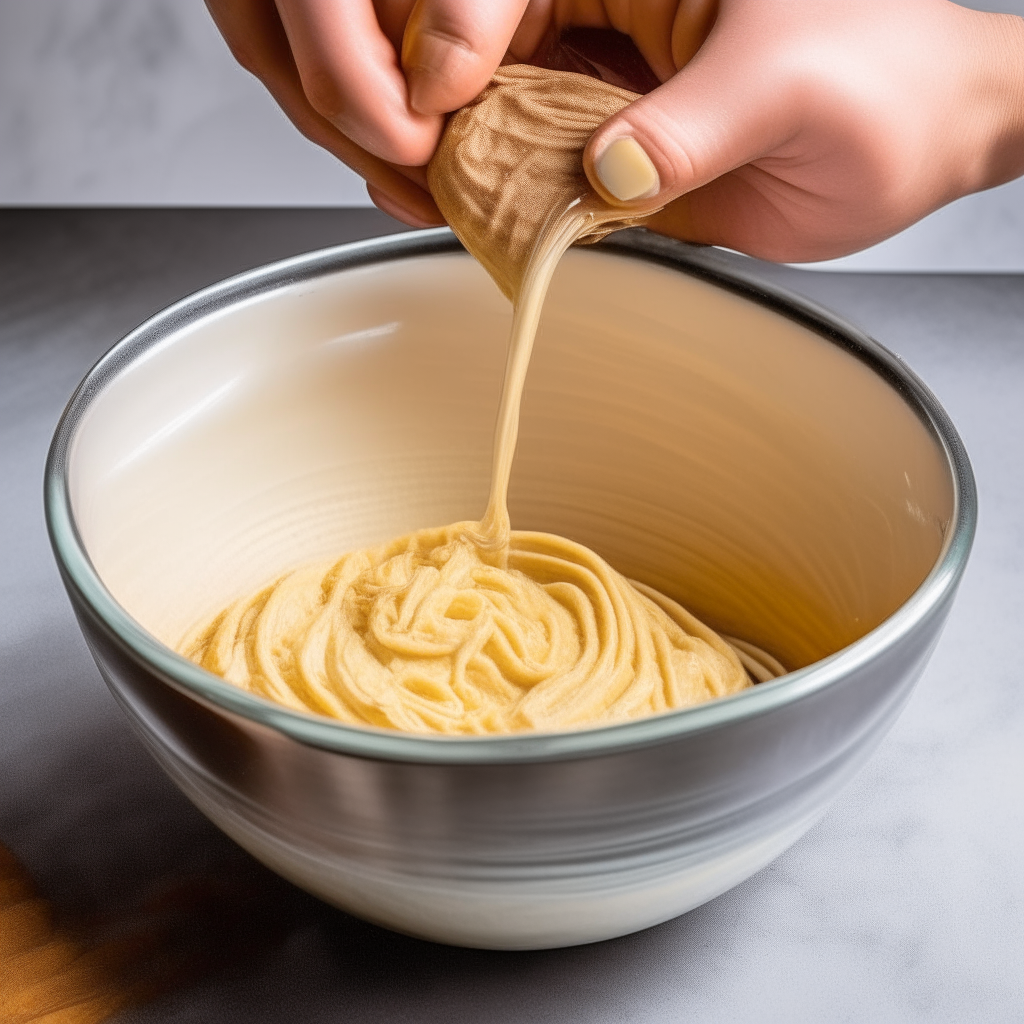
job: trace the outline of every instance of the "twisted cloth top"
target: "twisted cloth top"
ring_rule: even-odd
[[[637,94],[586,75],[518,64],[500,67],[482,94],[451,117],[428,169],[428,183],[439,209],[469,252],[481,263],[510,300],[517,298],[530,256],[552,210],[560,212],[576,199],[598,203],[583,172],[582,153],[592,133],[608,118],[637,98]],[[576,240],[592,243],[616,229],[641,223],[642,218],[614,211],[601,203],[607,216]]]

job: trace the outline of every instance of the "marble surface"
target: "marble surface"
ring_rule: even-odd
[[[125,1019],[133,1022],[244,1021],[599,1024],[617,1022],[1011,1022],[1024,1018],[1024,880],[1019,853],[1024,843],[1024,708],[1018,639],[1024,608],[1024,276],[814,274],[758,264],[759,271],[842,312],[903,356],[930,384],[958,424],[975,464],[982,514],[974,555],[941,646],[895,730],[818,826],[774,864],[731,892],[682,918],[634,936],[577,949],[514,954],[458,950],[396,936],[326,907],[261,869],[201,817],[164,777],[131,733],[91,661],[62,590],[46,540],[41,507],[41,474],[48,441],[63,404],[86,369],[116,338],[166,302],[224,275],[288,254],[397,227],[375,211],[0,211],[0,756],[0,841],[15,851],[65,918],[136,916],[161,893],[185,891],[198,878],[222,895],[190,904],[185,917],[192,941],[220,944],[229,954]]]
[[[369,205],[361,179],[302,137],[283,116],[261,84],[235,64],[200,0],[1,0],[0,5],[0,204]],[[880,245],[826,266],[851,269],[1024,270],[1024,178],[994,190],[962,199]],[[971,0],[965,6],[1024,15],[1024,0]]]

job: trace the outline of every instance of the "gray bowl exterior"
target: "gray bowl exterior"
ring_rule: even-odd
[[[88,596],[56,537],[54,546],[67,590],[100,672],[136,730],[163,769],[204,814],[267,866],[330,903],[389,928],[441,942],[487,948],[545,948],[602,940],[660,923],[714,898],[769,863],[807,830],[886,734],[919,678],[944,624],[969,552],[976,514],[971,470],[952,426],[921,383],[878,346],[866,355],[927,405],[949,455],[958,490],[956,516],[942,561],[913,599],[915,614],[887,623],[848,650],[776,684],[778,698],[713,718],[673,731],[670,714],[657,733],[615,728],[590,732],[593,744],[496,745],[486,755],[449,759],[429,754],[429,740],[374,756],[356,743],[325,748],[195,691],[129,643]],[[856,331],[808,304],[715,266],[715,255],[640,234],[615,248],[676,264],[774,307],[851,346],[868,344]],[[65,512],[69,441],[97,383],[87,378],[58,429],[47,470],[49,526]],[[452,240],[431,231],[361,247],[363,261],[454,247]],[[345,250],[332,250],[301,272],[344,266]],[[254,287],[242,277],[235,290]]]

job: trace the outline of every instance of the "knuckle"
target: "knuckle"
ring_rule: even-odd
[[[631,111],[625,123],[641,144],[658,171],[662,192],[671,193],[679,188],[692,187],[692,183],[700,179],[705,165],[710,162],[700,139],[683,130],[676,120],[657,103],[650,102],[642,105],[637,104],[640,109]]]
[[[480,62],[487,47],[487,40],[478,38],[470,26],[454,24],[435,23],[421,25],[416,33],[415,44],[406,52],[406,69],[447,75],[465,66],[472,66]]]
[[[310,105],[319,115],[332,122],[339,120],[344,113],[345,105],[340,84],[330,75],[322,71],[314,74],[302,74],[303,91]]]
[[[423,36],[443,46],[475,57],[479,47],[479,40],[474,39],[471,33],[465,31],[463,26],[455,26],[434,25],[423,28]]]

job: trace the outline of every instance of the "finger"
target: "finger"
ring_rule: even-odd
[[[558,31],[564,26],[560,23],[555,26],[549,0],[529,0],[511,39],[506,54],[505,61],[515,63],[529,63],[554,27]]]
[[[530,2],[508,49],[521,61],[533,61],[538,47],[553,33],[555,37],[566,28],[589,28],[612,29],[629,36],[650,68],[661,82],[667,81],[695,55],[709,34],[717,16],[718,0],[648,0],[644,3],[625,3],[606,0],[602,3],[582,0],[573,4],[557,4],[552,10],[550,3]]]
[[[406,25],[402,47],[402,66],[408,80],[411,107],[424,115],[436,115],[458,109],[480,93],[502,61],[527,6],[528,0],[417,0]]]
[[[608,27],[629,36],[658,79],[663,82],[670,78],[679,68],[673,63],[671,44],[673,25],[680,11],[694,4],[703,4],[706,0],[649,0],[643,4],[632,3],[628,4],[605,2],[603,6],[608,20]],[[592,18],[593,14],[589,9],[589,5],[583,5],[571,15],[574,22]]]
[[[383,33],[387,37],[396,53],[401,54],[402,40],[406,25],[412,10],[415,5],[415,0],[372,0],[377,21]]]
[[[682,0],[678,6],[671,30],[670,40],[672,65],[677,71],[686,65],[696,54],[709,36],[718,14],[718,0]]]
[[[282,27],[273,0],[207,0],[207,5],[234,56],[240,64],[261,80],[292,122],[306,137],[344,162],[411,216],[429,224],[443,221],[426,187],[424,168],[392,166],[358,146],[314,110],[307,100]]]
[[[761,59],[756,42],[749,33],[733,31],[719,21],[695,57],[664,85],[626,107],[596,130],[584,153],[584,167],[592,184],[606,200],[617,205],[628,204],[640,210],[660,206],[774,150],[797,131],[798,106],[786,96],[785,75],[770,61]]]
[[[424,115],[410,108],[407,84],[396,52],[378,22],[371,0],[276,0],[307,100],[313,109],[361,147],[388,162],[409,165],[425,165],[435,150],[444,122],[436,113]]]
[[[377,207],[392,217],[413,227],[420,228],[441,226],[445,224],[444,218],[437,210],[432,218],[424,210],[414,211],[404,206],[399,200],[368,182],[367,187],[367,192],[370,198]]]

